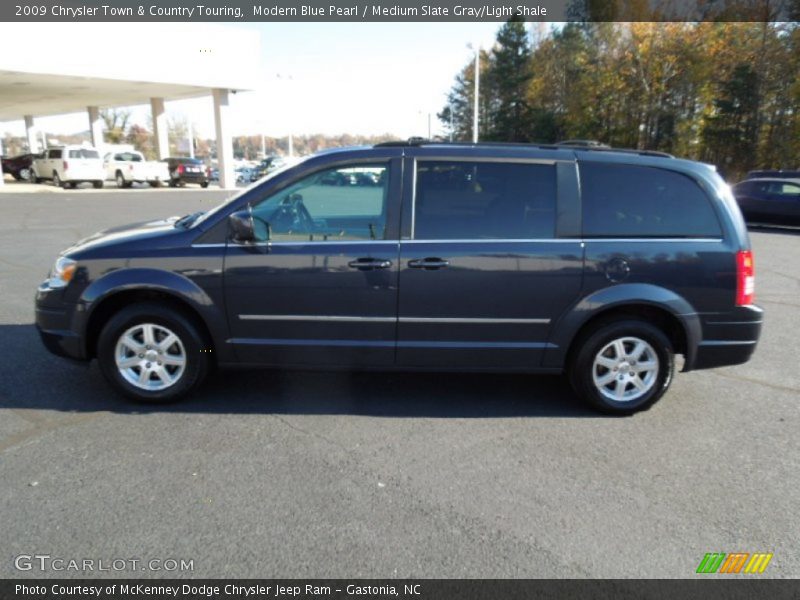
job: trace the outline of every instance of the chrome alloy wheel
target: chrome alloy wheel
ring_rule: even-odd
[[[132,385],[147,391],[161,391],[177,383],[185,371],[187,362],[186,352],[183,343],[177,335],[164,326],[151,323],[142,323],[129,328],[119,337],[115,349],[115,362],[121,376]]]
[[[659,370],[659,361],[657,353],[649,343],[636,337],[622,337],[608,343],[596,354],[592,368],[593,382],[598,391],[607,399],[617,402],[629,402],[637,400],[651,390],[656,382]]]

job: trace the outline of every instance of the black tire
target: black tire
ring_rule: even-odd
[[[57,172],[56,173],[54,170],[52,179],[54,187],[65,187],[59,176]]]
[[[69,182],[67,185],[72,189],[76,189],[78,185],[78,182]]]
[[[199,386],[206,376],[209,369],[209,355],[206,351],[208,346],[196,325],[180,311],[153,303],[146,302],[128,306],[112,316],[103,328],[98,339],[97,356],[101,372],[116,390],[126,397],[139,402],[162,403],[174,401],[186,395]],[[155,390],[145,390],[128,381],[117,366],[115,355],[118,342],[123,334],[136,326],[150,324],[166,328],[176,335],[183,347],[185,358],[185,367],[175,382],[164,388]],[[154,374],[147,377],[149,381],[154,381],[157,385],[159,378]],[[139,373],[143,372],[140,367],[136,367]]]
[[[126,182],[123,175],[120,170],[115,173],[115,182],[118,188],[122,188],[127,187]]]
[[[100,180],[97,180],[92,182],[94,188],[97,189],[102,189],[104,186],[104,181]]]
[[[575,342],[576,351],[572,355],[568,369],[570,382],[577,395],[601,412],[621,415],[634,413],[649,408],[668,390],[674,375],[675,363],[672,343],[662,330],[647,322],[631,318],[601,322]],[[622,347],[632,354],[636,345],[630,338],[645,342],[644,353],[631,362],[623,358],[619,366],[606,368],[602,365],[595,366],[595,359],[601,360],[600,353],[616,340],[625,340]],[[636,384],[645,385],[647,375],[637,372],[636,360],[653,352],[658,358],[653,377],[645,392],[636,398]],[[615,400],[604,394],[613,394],[609,388],[612,384],[623,388],[623,393],[635,395],[631,399]],[[601,383],[607,377],[613,378],[604,386],[597,387],[594,378],[595,370]],[[616,360],[616,350],[610,347],[602,357],[614,356],[610,361]],[[645,362],[652,365],[655,361],[649,360]]]
[[[161,186],[161,182],[159,181],[151,181],[147,183],[149,183],[150,187],[155,188],[157,188]]]
[[[169,187],[171,187],[173,188],[177,186],[177,181],[173,179],[170,179],[169,183]]]
[[[209,186],[209,182],[207,181],[205,182],[203,182],[200,184],[201,188],[207,188]]]
[[[19,180],[30,181],[32,177],[31,169],[27,167],[22,167],[14,176]]]

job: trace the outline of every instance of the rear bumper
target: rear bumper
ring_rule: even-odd
[[[748,361],[755,350],[759,339],[763,323],[763,309],[754,305],[742,307],[738,307],[730,313],[707,315],[702,316],[702,326],[703,336],[697,348],[692,365],[685,370],[703,369],[740,364]]]
[[[178,182],[187,183],[200,184],[208,182],[208,178],[206,174],[200,173],[184,173],[179,176],[173,178],[173,181]]]

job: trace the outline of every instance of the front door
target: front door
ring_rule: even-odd
[[[581,239],[556,237],[558,177],[555,161],[504,161],[500,162],[426,158],[417,160],[414,193],[404,194],[407,205],[412,205],[411,229],[401,242],[401,259],[397,361],[399,365],[465,369],[530,370],[539,366],[548,343],[548,335],[556,319],[577,298],[581,283],[583,255]],[[571,171],[574,182],[574,165],[565,162],[566,172]]]
[[[400,159],[341,164],[310,173],[251,206],[260,239],[256,244],[227,243],[225,266],[225,296],[232,341],[241,362],[268,365],[388,366],[394,363],[397,308]]]

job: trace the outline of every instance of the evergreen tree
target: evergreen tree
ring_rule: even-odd
[[[719,95],[714,101],[715,114],[709,118],[703,132],[707,159],[717,164],[722,172],[743,172],[751,165],[756,152],[758,136],[758,75],[748,63],[738,64],[729,78],[722,83]]]
[[[532,76],[532,51],[524,19],[520,17],[514,17],[501,27],[497,35],[495,46],[492,51],[486,85],[489,95],[488,136],[492,141],[521,142],[531,141],[533,136],[532,115],[527,99],[528,89]]]

